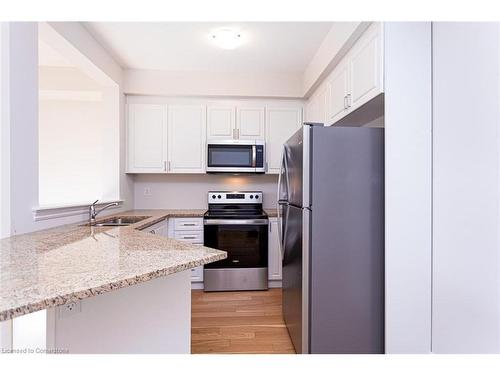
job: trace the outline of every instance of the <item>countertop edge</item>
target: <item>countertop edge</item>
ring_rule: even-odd
[[[209,255],[200,260],[177,265],[170,267],[161,269],[143,274],[125,278],[121,280],[108,283],[95,287],[80,290],[70,293],[44,299],[39,302],[32,303],[0,312],[0,321],[4,321],[46,309],[85,299],[91,297],[104,294],[116,290],[139,284],[161,277],[170,275],[187,270],[226,258],[225,251],[220,254]]]

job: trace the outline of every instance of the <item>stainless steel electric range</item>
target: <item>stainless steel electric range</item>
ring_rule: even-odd
[[[242,191],[238,192],[220,191],[210,191],[208,195],[208,210],[204,216],[204,246],[226,251],[228,255],[226,259],[205,265],[204,272],[204,291],[258,290],[268,289],[268,217],[263,210],[262,204],[263,200],[261,191]]]

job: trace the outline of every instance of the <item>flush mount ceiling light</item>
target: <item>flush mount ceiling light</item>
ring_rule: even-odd
[[[215,44],[221,48],[229,50],[236,48],[242,44],[242,36],[240,31],[229,28],[220,28],[210,33],[210,37],[214,44]]]

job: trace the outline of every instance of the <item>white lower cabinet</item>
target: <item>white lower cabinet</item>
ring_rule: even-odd
[[[168,237],[168,219],[166,219],[159,222],[145,228],[141,230],[152,234],[162,235],[160,236]]]
[[[203,245],[203,218],[197,217],[191,217],[189,218],[176,218],[166,219],[145,228],[142,231],[175,239],[181,241],[197,245]],[[201,282],[203,282],[203,266],[202,266],[191,269],[191,281],[194,283],[199,283],[198,285],[202,286]]]
[[[173,218],[169,224],[169,236],[177,240],[197,245],[203,245],[203,218],[199,217],[192,217],[190,218]],[[203,278],[203,266],[202,266],[191,269],[191,281],[197,286],[202,286]]]
[[[282,280],[282,260],[279,243],[278,227],[278,223],[277,218],[273,217],[269,219],[269,225],[268,248],[268,280]]]

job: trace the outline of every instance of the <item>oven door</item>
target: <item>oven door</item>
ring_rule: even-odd
[[[220,142],[208,143],[207,150],[207,172],[256,172],[256,163],[257,159],[255,141],[218,141]]]
[[[204,219],[204,246],[226,251],[228,255],[226,259],[205,265],[204,267],[209,269],[226,268],[256,268],[268,266],[268,219],[252,219],[248,220],[240,219]]]

